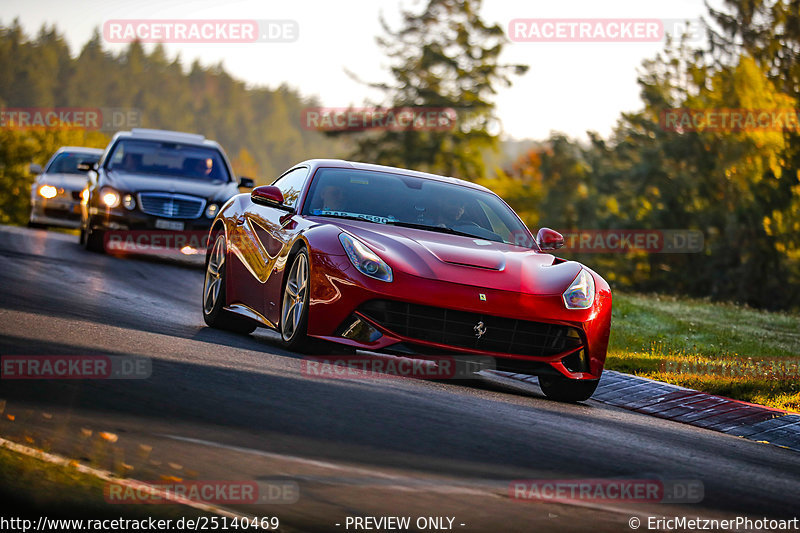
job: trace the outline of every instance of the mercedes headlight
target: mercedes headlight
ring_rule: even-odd
[[[120,194],[115,190],[109,187],[104,187],[100,192],[100,196],[103,203],[109,208],[115,208],[119,206],[121,201]]]
[[[590,273],[585,269],[581,269],[580,273],[578,274],[569,287],[563,294],[563,300],[567,309],[588,309],[593,305],[595,294],[595,285],[594,280]]]
[[[352,264],[362,273],[368,276],[382,281],[391,282],[393,279],[392,269],[381,258],[365,245],[358,240],[345,233],[339,235],[340,241],[346,252]]]
[[[135,209],[136,205],[136,203],[134,198],[131,194],[127,194],[122,198],[122,203],[125,208],[129,210],[131,210]]]
[[[220,207],[216,204],[212,203],[210,204],[209,204],[205,211],[205,214],[206,218],[213,219],[216,215]]]
[[[38,191],[39,195],[46,199],[51,199],[55,197],[58,193],[57,188],[51,185],[42,185]]]

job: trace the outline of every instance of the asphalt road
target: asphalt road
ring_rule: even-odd
[[[452,517],[454,531],[629,531],[630,517],[725,517],[738,516],[789,518],[797,516],[800,490],[800,456],[795,452],[613,408],[593,401],[570,405],[546,400],[537,387],[492,376],[466,383],[404,379],[320,379],[303,376],[300,355],[284,351],[264,329],[245,337],[205,328],[199,306],[203,269],[174,261],[97,255],[81,250],[74,235],[0,226],[0,355],[135,355],[152,359],[152,377],[141,380],[0,380],[0,401],[6,400],[0,436],[41,447],[141,479],[255,480],[261,483],[296,483],[300,498],[295,502],[227,505],[252,516],[278,516],[287,531],[346,531],[346,516]],[[680,504],[580,501],[515,501],[509,497],[509,482],[521,479],[608,479],[701,480],[705,490],[700,503]],[[117,435],[116,442],[98,439],[100,431]]]

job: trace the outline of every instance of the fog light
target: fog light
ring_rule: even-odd
[[[213,219],[216,215],[218,211],[219,207],[217,204],[216,204],[211,203],[207,208],[205,212],[205,216],[210,219]]]
[[[563,358],[561,361],[565,368],[571,372],[575,373],[580,372],[589,372],[589,366],[585,351],[586,350],[582,349]]]
[[[133,210],[135,208],[136,204],[135,200],[133,196],[129,194],[126,194],[123,198],[122,202],[124,207],[129,210]]]
[[[338,336],[363,343],[373,343],[383,336],[380,332],[358,316],[351,315],[351,317],[343,323],[339,330]]]

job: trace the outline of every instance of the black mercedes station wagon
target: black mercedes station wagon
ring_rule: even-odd
[[[129,132],[120,132],[116,134],[97,163],[83,163],[82,168],[88,171],[89,180],[83,198],[80,234],[81,242],[88,250],[100,252],[104,251],[105,232],[111,230],[126,230],[207,231],[221,206],[230,198],[239,193],[239,187],[254,187],[252,178],[235,178],[229,161],[220,145],[199,135],[171,131],[144,129],[133,129]]]

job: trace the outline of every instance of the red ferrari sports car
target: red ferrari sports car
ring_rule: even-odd
[[[563,246],[563,236],[544,227],[535,240],[522,221],[502,199],[484,187],[458,179],[390,167],[335,160],[309,160],[294,166],[269,186],[256,187],[251,194],[236,195],[221,208],[211,227],[202,303],[204,319],[208,326],[250,333],[257,327],[277,329],[286,347],[303,352],[310,342],[329,341],[355,349],[422,357],[447,354],[460,361],[490,357],[498,369],[538,376],[542,390],[550,398],[566,401],[585,400],[593,394],[603,369],[608,343],[612,302],[609,286],[599,275],[577,262],[560,259],[547,252]]]

